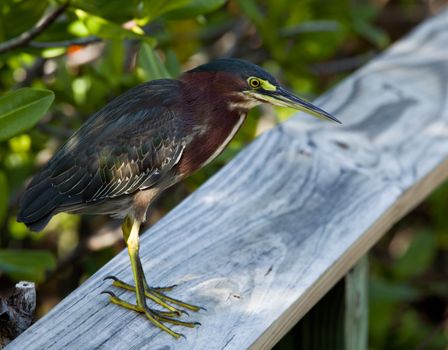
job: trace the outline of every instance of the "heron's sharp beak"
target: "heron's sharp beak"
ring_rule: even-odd
[[[340,124],[342,124],[339,120],[327,112],[300,98],[296,96],[287,90],[281,87],[277,87],[275,91],[261,91],[256,93],[256,98],[261,99],[269,103],[280,106],[290,107],[299,110],[303,111],[318,118],[330,120]]]

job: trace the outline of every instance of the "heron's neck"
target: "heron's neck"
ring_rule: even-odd
[[[183,102],[183,108],[185,113],[190,120],[194,136],[190,143],[185,148],[184,154],[179,163],[179,173],[182,175],[189,174],[198,169],[204,166],[217,157],[224,149],[235,135],[241,126],[247,114],[247,109],[236,106],[232,106],[231,103],[238,103],[238,100],[227,96],[227,91],[220,87],[222,83],[222,76],[219,80],[209,74],[195,73],[189,73],[195,77],[189,76],[187,72],[181,79],[184,83]]]
[[[242,83],[231,74],[223,72],[187,72],[182,75],[180,80],[184,83],[184,101],[188,105],[193,107],[200,115],[205,114],[210,115],[210,111],[215,115],[224,113],[230,117],[234,116],[237,120],[242,114],[246,115],[249,110],[258,104],[248,100],[242,92],[237,92],[243,90],[244,86],[240,86]]]

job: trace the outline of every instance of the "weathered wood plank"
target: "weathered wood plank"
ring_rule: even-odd
[[[342,127],[321,123],[300,115],[260,137],[219,173],[159,222],[142,237],[143,268],[153,283],[159,285],[181,283],[173,295],[205,306],[209,310],[193,316],[204,326],[186,332],[187,338],[178,341],[150,326],[144,318],[112,305],[99,293],[110,285],[101,279],[111,273],[131,282],[131,273],[126,253],[122,252],[11,344],[8,349],[205,349],[269,349],[327,292],[384,233],[389,227],[433,190],[448,174],[448,12],[446,11],[421,26],[409,36],[316,102],[345,122]],[[124,298],[131,298],[130,293],[116,292]]]

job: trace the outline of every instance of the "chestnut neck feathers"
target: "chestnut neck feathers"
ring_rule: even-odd
[[[245,88],[244,81],[235,78],[232,73],[224,72],[187,72],[179,79],[184,83],[183,102],[184,110],[198,131],[196,136],[186,148],[179,165],[180,174],[189,174],[200,168],[217,157],[231,140],[240,127],[247,114],[248,110],[244,105],[244,97],[240,92]]]

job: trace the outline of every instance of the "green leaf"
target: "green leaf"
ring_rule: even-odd
[[[146,43],[142,43],[138,56],[138,65],[141,69],[145,80],[149,80],[165,78],[169,78],[171,77],[169,73],[152,47]]]
[[[171,76],[175,77],[179,76],[182,72],[182,68],[180,63],[174,50],[168,48],[164,50],[165,56],[165,64],[164,64]]]
[[[125,29],[120,25],[109,21],[101,17],[89,14],[81,10],[77,10],[76,14],[80,20],[84,23],[90,34],[92,34],[105,39],[123,39],[127,38],[136,39],[141,39],[145,37],[142,34],[135,31]]]
[[[393,271],[398,278],[406,280],[418,275],[428,269],[433,263],[437,250],[436,241],[434,235],[430,232],[423,232],[414,236],[407,250],[399,259],[393,267]]]
[[[124,77],[124,72],[123,70],[124,66],[125,54],[126,52],[124,42],[121,40],[111,40],[106,43],[105,53],[97,66],[98,71],[101,76],[100,80],[104,82],[109,92],[111,87],[115,87],[119,85],[121,81]],[[92,78],[96,78],[94,75]]]
[[[30,29],[31,25],[38,22],[49,6],[48,1],[44,0],[40,1],[0,1],[0,43],[14,37],[18,36]]]
[[[4,172],[0,170],[0,226],[1,226],[5,219],[7,214],[8,208],[8,197],[9,199],[8,191],[9,193],[8,187],[7,178]]]
[[[383,48],[387,47],[390,42],[387,32],[381,28],[375,26],[369,23],[362,22],[357,20],[354,27],[357,32],[363,37],[379,48]]]
[[[410,302],[418,298],[420,294],[419,290],[407,284],[400,283],[396,282],[397,281],[392,282],[377,278],[371,278],[370,285],[369,293],[371,302],[378,303],[387,303],[406,302]]]
[[[142,7],[140,11],[139,18],[143,19],[144,24],[145,23],[149,22],[158,17],[166,13],[176,9],[183,8],[192,1],[190,0],[142,0]]]
[[[12,278],[16,280],[27,280],[37,282],[42,282],[45,278],[45,271],[54,269],[56,266],[56,261],[51,252],[47,251],[21,250],[0,249],[0,272],[6,273]]]
[[[241,9],[243,13],[245,13],[257,26],[261,26],[266,22],[264,16],[257,6],[257,4],[252,0],[237,0],[237,2]]]
[[[35,125],[43,116],[50,106],[54,99],[54,93],[49,90],[42,90],[30,88],[23,88],[11,92],[1,97],[0,98],[0,141],[4,140],[29,129]]]
[[[375,20],[379,14],[378,11],[378,7],[367,4],[362,4],[351,8],[352,23],[353,29],[362,37],[369,41],[373,44],[379,48],[385,48],[389,44],[390,40],[388,35],[386,31],[379,27],[374,25]]]
[[[133,19],[133,18],[137,12],[137,9],[140,4],[140,1],[135,1],[131,0],[127,1],[119,0],[71,0],[71,8],[83,9],[82,10],[102,18],[112,21],[116,23],[123,23]]]
[[[168,19],[177,19],[193,17],[206,14],[215,10],[219,8],[225,4],[227,0],[192,0],[189,4],[178,9],[173,10],[167,13],[164,17]]]

